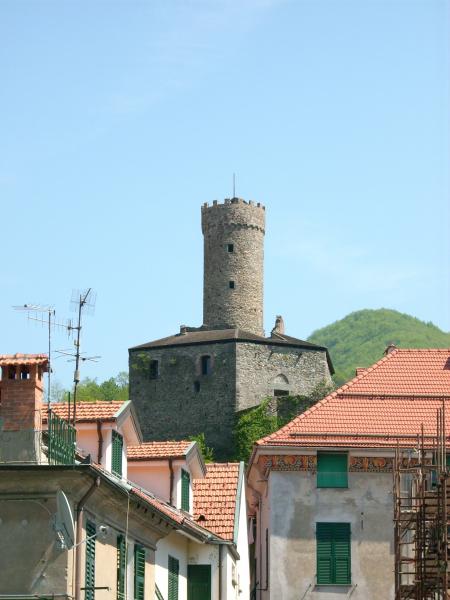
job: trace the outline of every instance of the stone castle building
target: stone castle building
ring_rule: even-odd
[[[201,211],[204,250],[203,326],[197,327],[181,326],[179,333],[129,349],[130,398],[136,404],[145,440],[180,439],[204,432],[208,445],[213,446],[218,457],[228,455],[236,413],[258,405],[266,397],[309,393],[319,382],[330,382],[333,369],[327,349],[286,335],[282,317],[278,316],[269,337],[265,337],[263,326],[263,269],[265,222],[265,208],[261,205],[235,198],[222,203],[204,204]]]

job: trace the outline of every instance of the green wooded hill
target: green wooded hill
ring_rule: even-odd
[[[312,333],[308,341],[328,347],[336,373],[334,377],[335,382],[339,385],[354,377],[356,367],[368,367],[382,358],[386,346],[392,342],[401,348],[450,348],[450,333],[446,333],[430,322],[426,323],[412,316],[388,309],[371,310],[367,309],[354,312],[342,319]]]

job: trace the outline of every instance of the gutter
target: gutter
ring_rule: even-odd
[[[102,424],[101,420],[97,420],[97,426],[98,442],[97,463],[100,464],[103,457],[103,441],[102,428]]]
[[[168,462],[170,474],[169,491],[169,505],[171,505],[172,507],[173,501],[173,492],[174,476],[173,463],[173,459],[169,457]]]

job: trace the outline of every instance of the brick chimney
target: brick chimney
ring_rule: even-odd
[[[32,430],[37,431],[41,429],[41,420],[43,389],[43,375],[48,369],[48,357],[44,354],[16,354],[14,355],[0,355],[1,378],[0,385],[0,432],[7,432]]]

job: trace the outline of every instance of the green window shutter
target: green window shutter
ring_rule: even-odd
[[[86,543],[85,566],[85,600],[94,600],[95,596],[95,538],[87,539]],[[96,526],[92,521],[87,521],[86,526],[86,538],[96,535]]]
[[[211,565],[188,565],[188,591],[187,600],[211,600]]]
[[[117,600],[124,600],[125,596],[125,588],[126,566],[126,545],[125,538],[122,534],[117,537]]]
[[[114,430],[112,432],[112,464],[111,469],[114,474],[120,477],[122,476],[122,459],[123,443],[123,439],[121,435]]]
[[[317,574],[317,585],[327,585],[331,584],[340,585],[347,585],[351,583],[351,556],[350,523],[316,523]]]
[[[181,475],[181,482],[182,486],[181,493],[181,508],[189,513],[190,509],[190,474],[182,468]]]
[[[134,600],[144,600],[145,586],[145,549],[141,546],[136,544],[134,548]]]
[[[351,554],[350,539],[350,523],[336,523],[334,526],[334,578],[336,584],[351,584],[351,565],[350,558]]]
[[[317,487],[325,487],[344,488],[348,487],[348,459],[347,454],[341,453],[317,453]]]
[[[179,561],[173,557],[169,555],[168,560],[168,600],[178,600],[178,589],[179,567]]]

